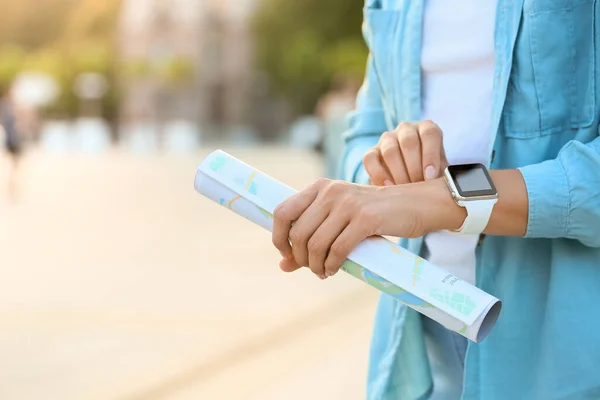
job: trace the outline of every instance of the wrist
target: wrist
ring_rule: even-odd
[[[386,214],[391,216],[390,223],[395,220],[408,218],[412,215],[414,230],[412,237],[418,237],[431,232],[446,230],[458,230],[462,225],[467,215],[466,209],[455,202],[447,185],[443,178],[438,178],[430,181],[380,188],[388,205]],[[396,235],[387,231],[391,229],[384,229],[386,234]]]
[[[467,216],[467,212],[465,208],[458,205],[452,195],[444,178],[438,178],[430,181],[423,182],[423,196],[421,211],[424,222],[427,232],[432,232],[445,230],[454,231],[458,230],[463,224]]]

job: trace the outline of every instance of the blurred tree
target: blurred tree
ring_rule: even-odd
[[[61,72],[56,75],[62,87],[61,97],[50,112],[72,116],[78,115],[79,109],[79,102],[73,90],[75,80],[79,74],[89,72],[99,73],[106,77],[108,84],[108,91],[103,101],[104,116],[111,120],[115,119],[118,108],[119,93],[117,83],[116,56],[116,45],[117,23],[120,0],[79,0],[70,11],[66,19],[64,29],[59,39],[53,47],[54,52],[62,56]]]
[[[174,56],[166,61],[159,69],[158,74],[167,84],[175,85],[188,83],[193,76],[194,72],[194,65],[188,58],[181,56]]]
[[[153,63],[149,58],[140,58],[124,60],[121,64],[121,70],[124,76],[131,79],[158,78],[161,83],[170,86],[185,85],[194,77],[194,64],[188,57],[177,55],[162,58],[158,63]]]
[[[78,114],[79,104],[73,90],[73,85],[77,75],[83,72],[97,72],[103,74],[109,82],[109,91],[104,100],[105,117],[114,118],[117,110],[118,94],[115,75],[115,61],[116,57],[115,38],[120,0],[20,0],[16,2],[4,2],[0,16],[0,80],[0,86],[7,86],[19,71],[33,71],[46,72],[55,78],[61,87],[61,96],[46,111],[53,115],[74,117]]]
[[[64,29],[66,19],[73,7],[80,0],[29,0],[9,1],[2,1],[2,11],[0,15],[0,44],[15,44],[26,50],[37,49],[55,41],[61,36]]]
[[[1,47],[0,48],[0,93],[3,93],[10,85],[10,81],[11,83],[23,67],[25,60],[25,53],[20,47],[12,45],[6,45]]]
[[[278,0],[263,0],[253,22],[253,30],[256,38],[258,67],[268,75],[275,90],[289,100],[298,113],[312,112],[319,96],[326,91],[333,77],[341,73],[361,80],[366,62],[367,50],[363,42],[361,30],[363,0],[304,0],[300,1]]]

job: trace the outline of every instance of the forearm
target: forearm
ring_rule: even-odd
[[[431,181],[393,187],[397,201],[411,202],[417,206],[421,221],[417,221],[423,226],[419,229],[425,233],[444,230],[458,230],[463,223],[467,215],[465,208],[458,206],[454,200],[442,177]],[[528,200],[526,187],[519,169],[489,171],[498,191],[498,201],[493,210],[490,220],[484,233],[493,235],[510,236],[524,236],[527,230],[528,216]],[[401,208],[397,208],[401,214]]]
[[[501,170],[490,171],[491,176],[498,191],[498,201],[494,208],[489,222],[484,232],[491,235],[510,236],[523,236],[526,234],[528,221],[528,200],[527,189],[520,170],[515,169]]]

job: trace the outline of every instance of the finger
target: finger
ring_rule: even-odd
[[[283,259],[282,259],[279,264],[281,270],[288,273],[293,272],[303,267],[299,265],[293,260]]]
[[[393,178],[384,165],[379,150],[375,148],[373,148],[366,153],[363,159],[363,165],[371,180],[371,184],[378,186],[383,186],[385,181],[393,181]]]
[[[289,233],[293,256],[294,261],[301,266],[309,266],[309,255],[308,242],[320,226],[321,226],[328,216],[329,210],[318,203],[317,199],[300,217],[294,224]]]
[[[395,184],[400,184],[407,183],[409,179],[403,158],[402,152],[399,145],[396,131],[392,132],[386,132],[382,137],[378,146],[385,166],[391,173]]]
[[[335,214],[331,214],[316,231],[310,239],[308,243],[309,261],[309,267],[313,273],[319,276],[330,276],[334,274],[327,271],[325,271],[325,260],[331,246],[349,223],[349,219],[341,216],[341,212]]]
[[[272,243],[280,252],[284,259],[293,259],[293,254],[291,246],[289,242],[289,236],[293,221],[298,219],[316,198],[319,190],[323,183],[318,181],[303,190],[293,195],[276,207],[273,214],[273,224]]]
[[[424,121],[419,124],[419,133],[422,149],[422,169],[425,179],[428,180],[436,178],[440,176],[442,172],[443,162],[447,163],[443,146],[443,135],[441,130],[438,125],[430,121]]]
[[[441,164],[440,170],[438,174],[440,176],[442,176],[443,175],[444,169],[448,167],[449,165],[449,163],[446,157],[445,151],[442,147]]]
[[[325,266],[326,274],[328,273],[331,275],[336,274],[343,262],[347,259],[350,252],[356,248],[360,242],[366,238],[368,234],[361,225],[355,222],[351,222],[340,234],[331,246],[327,257],[325,261]]]
[[[397,141],[401,150],[406,172],[408,178],[408,182],[418,182],[423,181],[423,171],[421,157],[421,144],[418,131],[416,125],[405,125],[401,124],[398,129],[397,134]]]

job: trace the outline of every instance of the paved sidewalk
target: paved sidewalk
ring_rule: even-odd
[[[193,189],[194,168],[206,153],[184,158],[168,156],[135,156],[117,152],[95,156],[56,155],[30,152],[24,162],[20,199],[15,205],[6,198],[4,168],[0,172],[0,400],[250,399],[254,400],[297,399],[363,399],[369,339],[377,292],[343,273],[323,283],[305,271],[286,276],[277,269],[278,253],[271,247],[269,233],[196,194]],[[311,154],[273,148],[228,151],[298,189],[310,183],[321,171],[321,162]]]

